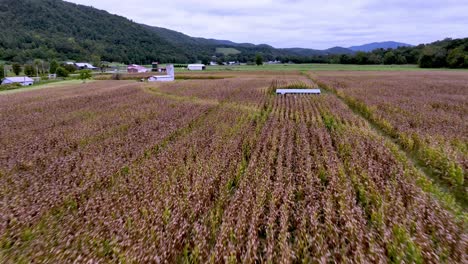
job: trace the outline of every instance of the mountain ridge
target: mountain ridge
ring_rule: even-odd
[[[349,49],[356,52],[360,51],[365,52],[370,52],[376,49],[390,49],[388,48],[395,49],[401,47],[414,47],[414,45],[399,42],[391,41],[384,41],[382,42],[374,42],[361,45],[352,46],[347,49]]]
[[[180,32],[164,28],[136,23],[127,18],[88,6],[68,2],[60,0],[1,0],[0,5],[0,27],[4,32],[0,37],[0,60],[24,62],[37,58],[41,59],[82,60],[96,61],[101,60],[145,64],[153,61],[186,63],[211,60],[216,53],[217,48],[235,48],[241,54],[225,56],[227,60],[252,61],[257,53],[262,53],[266,61],[281,58],[286,61],[300,58],[347,54],[354,54],[353,50],[341,47],[335,47],[324,50],[301,48],[276,48],[266,44],[238,43],[227,40],[222,40],[192,37]]]

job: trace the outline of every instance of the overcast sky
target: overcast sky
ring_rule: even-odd
[[[457,38],[468,37],[468,0],[346,0],[226,0],[134,0],[130,1],[108,0],[66,0],[106,10],[111,13],[121,15],[140,23],[176,30],[191,36],[221,39],[259,44],[264,43],[280,48],[291,47],[315,48],[322,49],[338,46],[345,47],[373,42],[391,40],[413,44],[428,43],[448,37]]]

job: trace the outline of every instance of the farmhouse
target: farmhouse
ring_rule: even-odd
[[[139,65],[133,64],[132,64],[127,67],[128,74],[129,73],[143,73],[150,72],[148,71],[150,70],[145,67]]]
[[[206,66],[203,64],[189,64],[187,68],[188,70],[195,71],[201,71],[206,69]]]
[[[3,80],[1,84],[4,85],[18,83],[23,86],[30,86],[34,84],[34,80],[33,79],[26,76],[22,76],[24,77],[8,77],[4,79]]]

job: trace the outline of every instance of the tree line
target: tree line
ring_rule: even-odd
[[[446,39],[425,45],[424,44],[413,47],[402,47],[395,49],[378,49],[368,53],[362,52],[358,52],[353,55],[348,55],[332,56],[329,61],[333,63],[350,64],[417,64],[422,68],[440,68],[444,67],[451,68],[468,68],[468,38],[464,39]]]
[[[416,64],[423,68],[468,68],[468,38],[462,39],[450,39],[446,39],[429,44],[423,44],[412,47],[402,47],[395,49],[377,49],[370,52],[358,52],[347,54],[335,54],[307,56],[291,55],[278,55],[273,53],[263,52],[243,52],[240,54],[232,54],[230,55],[216,54],[215,59],[208,56],[203,57],[199,60],[206,64],[214,60],[219,64],[223,62],[236,61],[243,63],[255,63],[257,54],[261,54],[265,61],[280,61],[286,63],[290,62],[299,64],[304,63],[348,64],[367,65],[393,65]]]
[[[391,65],[416,64],[423,68],[468,68],[468,38],[462,39],[446,39],[429,44],[424,44],[413,47],[402,47],[395,49],[377,49],[370,52],[357,52],[353,54],[327,55],[303,56],[265,56],[265,60],[278,60],[283,62],[304,63],[321,63],[344,64],[371,65],[380,65],[378,64]],[[229,59],[234,60],[236,56],[240,57],[240,61],[247,60],[241,55],[230,55]],[[254,62],[254,55],[246,59]]]

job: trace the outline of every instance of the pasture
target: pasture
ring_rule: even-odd
[[[242,53],[238,50],[234,48],[216,48],[216,53],[219,53],[227,56],[228,55],[234,55]]]
[[[468,73],[461,71],[411,71],[396,71],[380,66],[379,71],[324,71],[306,66],[273,65],[255,68],[260,70],[217,70],[203,73],[183,73],[186,78],[169,83],[139,83],[132,80],[104,80],[0,95],[0,262],[97,262],[148,263],[152,262],[217,263],[295,262],[420,263],[461,263],[466,260],[468,245],[466,206],[466,183],[468,131]],[[324,92],[321,96],[301,95],[276,96],[272,90],[297,85],[312,87],[320,86]]]

